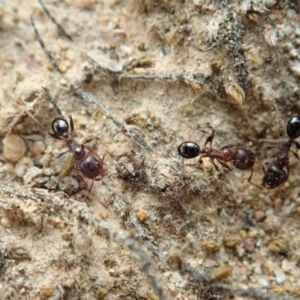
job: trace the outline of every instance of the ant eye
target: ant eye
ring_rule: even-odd
[[[294,116],[288,121],[287,126],[287,134],[291,139],[295,139],[300,136],[300,116]]]
[[[184,142],[178,146],[178,151],[179,155],[185,158],[189,159],[197,157],[200,153],[200,149],[199,145],[193,142]]]
[[[52,131],[58,136],[62,136],[69,132],[69,127],[68,123],[65,119],[61,118],[56,118],[52,123]]]

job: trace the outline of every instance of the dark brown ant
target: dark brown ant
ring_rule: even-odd
[[[56,139],[63,140],[66,144],[70,150],[63,152],[55,157],[58,158],[71,151],[74,161],[75,169],[84,176],[92,180],[91,187],[90,185],[89,192],[90,192],[93,186],[94,181],[101,181],[105,175],[105,171],[103,167],[103,163],[105,155],[101,158],[89,147],[85,145],[90,142],[95,138],[90,138],[86,139],[83,143],[79,143],[73,138],[74,128],[74,124],[73,119],[69,115],[70,121],[71,135],[69,132],[69,124],[66,119],[59,117],[54,119],[51,126],[52,132],[46,130],[44,126],[37,120],[32,116],[31,116],[38,124],[38,125],[52,137]]]
[[[263,166],[264,176],[262,182],[263,186],[269,189],[277,188],[278,187],[285,182],[286,182],[289,176],[289,152],[292,152],[296,158],[299,158],[297,154],[290,149],[293,143],[297,149],[300,149],[300,144],[294,140],[300,136],[300,116],[294,116],[287,122],[286,131],[289,138],[287,141],[282,143],[281,146],[275,146],[267,147],[263,150],[268,150],[276,147],[281,149],[271,157],[271,164],[266,171]],[[264,139],[259,142],[273,142],[275,141]]]
[[[203,163],[202,158],[206,157],[210,158],[216,170],[220,171],[214,160],[217,160],[222,166],[228,170],[232,170],[226,162],[233,162],[234,167],[238,169],[243,170],[251,169],[251,173],[249,179],[248,177],[248,182],[250,182],[252,177],[254,163],[255,165],[257,154],[246,148],[245,148],[240,144],[229,144],[219,149],[212,148],[212,143],[214,136],[215,130],[213,130],[207,138],[202,149],[198,144],[194,142],[188,141],[181,143],[178,147],[178,152],[181,157],[188,159],[194,158],[200,155],[199,163],[202,164]],[[236,147],[235,151],[230,150],[234,147]],[[209,147],[207,146],[209,143]]]

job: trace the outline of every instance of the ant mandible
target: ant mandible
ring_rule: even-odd
[[[79,143],[75,140],[73,136],[74,130],[74,124],[72,116],[69,116],[70,120],[70,129],[67,120],[62,117],[55,118],[52,122],[51,126],[52,132],[48,131],[34,116],[27,112],[44,131],[52,137],[56,139],[63,140],[66,144],[69,149],[67,151],[63,152],[55,157],[58,158],[69,152],[71,152],[73,156],[75,168],[77,172],[81,174],[85,177],[92,180],[91,185],[89,189],[89,194],[93,186],[94,181],[100,181],[104,178],[105,172],[103,164],[105,153],[101,159],[90,147],[85,145],[89,143],[94,139],[94,137],[86,139],[83,143]],[[61,112],[53,100],[51,95],[48,89],[44,88],[48,95],[51,102],[55,107],[61,116]],[[69,129],[72,131],[69,134]]]
[[[285,182],[286,182],[289,176],[289,154],[290,150],[298,159],[298,154],[291,150],[292,143],[298,148],[296,149],[300,149],[300,144],[294,140],[300,136],[300,116],[294,116],[287,122],[286,131],[289,138],[287,141],[282,143],[280,147],[280,150],[271,157],[272,164],[268,168],[267,170],[263,167],[264,174],[262,182],[263,186],[269,189],[277,188],[278,187]],[[273,142],[273,141],[261,139],[259,143],[266,142]],[[263,150],[268,150],[273,148],[277,146],[273,146],[267,147]]]
[[[202,149],[197,143],[191,141],[187,141],[182,143],[178,146],[178,152],[181,157],[188,159],[194,158],[200,155],[199,164],[203,163],[202,158],[207,157],[211,160],[216,170],[221,171],[214,161],[215,159],[224,167],[228,170],[232,170],[226,162],[233,162],[234,167],[238,169],[243,170],[251,169],[251,173],[249,179],[248,177],[248,182],[250,182],[252,177],[254,163],[255,165],[257,155],[250,150],[241,146],[241,144],[229,144],[219,149],[212,148],[212,142],[214,138],[215,131],[214,128],[207,138]],[[234,147],[236,147],[236,151],[231,151],[233,150],[229,149]],[[209,143],[209,147],[207,146]]]

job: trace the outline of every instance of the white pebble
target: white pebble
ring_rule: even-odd
[[[13,173],[14,167],[12,163],[8,162],[7,162],[0,167],[0,172],[3,173]]]
[[[277,269],[276,269],[273,271],[276,277],[277,283],[281,284],[282,283],[286,280],[286,276],[284,272],[281,271],[283,270]]]
[[[6,217],[2,217],[1,219],[1,223],[4,227],[9,228],[11,226],[10,223],[9,219]]]
[[[6,136],[3,140],[3,154],[5,158],[6,159],[12,162],[16,162],[21,158],[23,157],[26,151],[26,145],[23,139],[18,135],[14,134],[11,134]]]
[[[284,259],[281,264],[282,269],[285,271],[291,271],[295,269],[296,268],[295,264],[297,263],[289,261],[286,259]]]
[[[21,178],[24,176],[26,170],[25,166],[22,162],[18,162],[18,164],[17,162],[14,168],[14,174]]]
[[[23,180],[24,178],[24,183],[27,184],[32,183],[33,179],[42,175],[43,175],[43,169],[38,168],[34,166],[33,166],[29,168],[28,168],[25,174],[24,175]]]
[[[263,287],[268,287],[269,286],[269,282],[266,278],[262,277],[261,276],[258,280],[258,283]]]

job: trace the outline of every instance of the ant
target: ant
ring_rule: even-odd
[[[217,171],[221,171],[214,161],[216,159],[222,166],[228,170],[232,170],[226,162],[233,162],[234,167],[238,169],[243,170],[251,169],[251,173],[248,182],[250,183],[252,176],[254,163],[255,165],[257,155],[252,151],[241,146],[241,144],[229,144],[219,149],[212,148],[212,142],[214,138],[215,131],[214,128],[207,138],[202,149],[197,143],[191,141],[187,141],[180,144],[177,149],[180,156],[187,159],[191,159],[201,155],[198,163],[203,164],[202,158],[207,157],[212,161],[212,163]],[[235,152],[229,149],[235,147],[236,147]],[[209,147],[207,146],[209,143]]]
[[[296,158],[299,158],[298,154],[291,150],[292,143],[298,148],[296,149],[300,149],[300,144],[294,140],[300,136],[300,116],[296,115],[291,117],[286,126],[286,131],[289,139],[281,144],[281,146],[273,146],[264,148],[265,151],[269,150],[273,148],[280,148],[280,150],[271,157],[272,164],[268,167],[267,171],[263,166],[264,177],[263,175],[262,185],[268,189],[272,189],[278,187],[285,182],[286,182],[289,176],[289,153],[290,151],[294,154]],[[267,139],[262,139],[259,143],[266,142],[275,142]]]
[[[60,117],[53,120],[51,126],[52,132],[46,130],[44,126],[40,122],[34,118],[38,125],[52,137],[56,139],[63,140],[68,146],[69,150],[63,152],[56,156],[57,159],[62,156],[68,152],[72,153],[76,170],[86,177],[92,180],[91,185],[89,189],[89,194],[93,186],[94,181],[101,181],[105,175],[105,171],[103,167],[104,155],[102,159],[91,149],[85,145],[93,140],[95,138],[90,138],[86,140],[81,144],[76,141],[73,137],[74,127],[74,123],[72,117],[73,116],[69,116],[70,120],[71,134],[69,134],[69,124],[66,119]],[[88,152],[85,150],[88,149]]]
[[[89,143],[94,139],[94,137],[86,139],[83,143],[79,143],[73,138],[74,128],[74,124],[72,116],[69,116],[70,122],[70,127],[67,120],[62,117],[55,118],[52,122],[51,127],[52,132],[48,131],[34,116],[27,112],[44,131],[52,137],[56,139],[63,140],[66,144],[69,149],[68,150],[57,155],[56,158],[58,158],[71,151],[74,161],[75,169],[85,177],[92,180],[92,182],[88,192],[90,193],[93,186],[94,181],[101,181],[105,175],[105,171],[103,165],[105,155],[101,158],[89,147],[85,145]],[[57,106],[52,97],[48,88],[44,88],[48,95],[51,102],[55,107],[60,115],[62,115],[60,110]],[[69,134],[69,129],[72,131]]]

